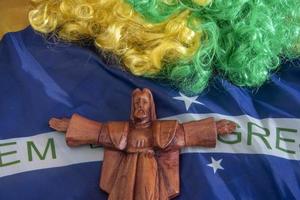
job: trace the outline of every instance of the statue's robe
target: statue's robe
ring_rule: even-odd
[[[151,126],[140,131],[136,128],[132,127],[129,122],[115,122],[101,123],[87,119],[75,113],[71,119],[66,135],[66,141],[69,146],[75,146],[83,144],[99,144],[105,146],[104,157],[100,179],[100,188],[109,194],[109,200],[168,200],[178,195],[180,190],[179,169],[179,158],[180,148],[187,146],[192,146],[215,147],[217,134],[215,121],[211,118],[197,121],[180,124],[175,120],[158,121],[153,121]]]

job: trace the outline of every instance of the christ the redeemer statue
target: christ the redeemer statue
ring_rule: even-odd
[[[232,133],[236,129],[236,124],[227,120],[221,120],[216,122],[213,118],[207,118],[202,120],[179,124],[177,120],[156,120],[155,106],[150,89],[137,89],[132,92],[131,112],[130,121],[115,121],[103,123],[85,118],[77,114],[73,114],[71,119],[64,118],[62,119],[52,118],[49,122],[50,127],[58,131],[66,132],[66,141],[69,146],[76,146],[86,144],[96,144],[104,146],[104,157],[100,182],[100,188],[109,194],[109,200],[167,200],[176,197],[180,193],[179,162],[180,149],[184,147],[196,146],[209,147],[213,148],[216,144],[217,135],[223,135]]]

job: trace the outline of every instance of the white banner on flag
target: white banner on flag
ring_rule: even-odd
[[[227,119],[236,122],[239,126],[234,134],[220,138],[215,149],[207,148],[184,148],[181,153],[227,153],[250,154],[264,154],[292,160],[300,160],[300,153],[299,149],[300,139],[299,135],[300,127],[300,119],[284,118],[269,118],[258,120],[247,115],[237,116],[227,116],[216,114],[183,114],[163,119],[176,119],[182,122],[201,119],[208,117],[213,117],[217,120],[222,119]],[[0,177],[11,175],[34,170],[65,166],[87,162],[100,161],[103,159],[103,149],[92,147],[88,145],[84,146],[71,148],[66,145],[65,141],[64,134],[56,132],[49,132],[27,137],[15,138],[0,140]]]

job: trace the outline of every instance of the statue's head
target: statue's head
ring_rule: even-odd
[[[151,121],[156,120],[156,117],[155,106],[152,94],[150,90],[146,88],[142,89],[144,90],[139,89],[135,89],[132,93],[131,110],[131,119],[134,123],[145,124],[150,122]]]

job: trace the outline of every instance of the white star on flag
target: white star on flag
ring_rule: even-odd
[[[197,104],[204,105],[204,104],[196,100],[198,97],[199,96],[188,97],[183,94],[179,92],[180,96],[174,97],[172,98],[178,100],[183,101],[185,105],[186,111],[188,111],[188,110],[192,104],[193,103]]]
[[[211,161],[213,161],[209,164],[207,164],[207,166],[212,167],[214,172],[214,175],[218,169],[224,170],[224,169],[221,165],[222,159],[216,161],[213,157],[211,157]]]

